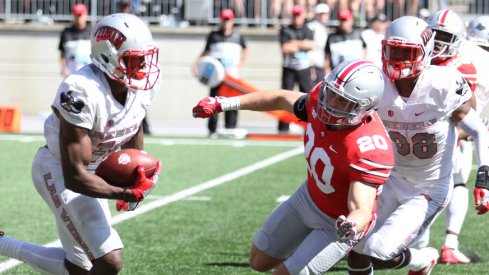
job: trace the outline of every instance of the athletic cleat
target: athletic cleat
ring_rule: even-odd
[[[437,263],[439,256],[438,250],[435,250],[437,249],[430,247],[429,247],[422,249],[426,251],[427,255],[426,255],[429,260],[428,264],[423,268],[417,271],[410,270],[407,275],[429,275],[431,272],[435,264]]]
[[[0,231],[0,237],[3,236],[4,236],[4,232],[2,231]]]
[[[453,249],[446,246],[442,246],[441,252],[441,256],[439,261],[440,263],[451,264],[467,264],[471,262],[471,260],[461,252],[457,249]]]

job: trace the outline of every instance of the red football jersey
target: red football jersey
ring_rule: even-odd
[[[477,86],[477,72],[476,68],[473,63],[460,56],[454,56],[446,60],[439,64],[439,66],[446,66],[455,67],[463,76],[468,83],[472,91],[473,92],[474,92]]]
[[[382,185],[386,182],[394,163],[394,159],[391,142],[383,125],[376,112],[359,127],[348,130],[327,130],[325,124],[318,119],[316,110],[320,84],[311,90],[306,107],[308,115],[308,123],[304,140],[305,150],[305,155],[308,165],[308,190],[316,206],[329,216],[335,218],[341,215],[347,215],[349,211],[347,204],[350,182],[355,181],[360,181]]]

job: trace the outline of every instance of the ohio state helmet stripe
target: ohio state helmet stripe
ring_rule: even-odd
[[[445,21],[447,17],[449,12],[451,11],[447,9],[448,10],[444,10],[443,14],[440,16],[439,21],[438,23],[442,26],[446,25],[445,24]]]
[[[371,65],[374,64],[369,61],[363,60],[358,60],[360,61],[355,61],[346,66],[339,74],[337,79],[336,80],[335,86],[339,87],[344,86],[347,82],[348,78],[358,69],[367,65]]]

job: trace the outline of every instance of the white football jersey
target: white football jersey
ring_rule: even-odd
[[[477,112],[480,114],[487,105],[489,101],[489,76],[488,78],[489,70],[489,53],[474,43],[466,40],[461,44],[460,55],[469,60],[473,63],[476,69],[477,73],[477,86],[475,94],[477,101]]]
[[[158,82],[151,91],[138,91],[129,89],[125,107],[115,100],[103,72],[91,64],[68,76],[60,85],[55,99],[52,105],[66,121],[76,126],[87,129],[92,143],[92,160],[87,169],[93,172],[102,160],[132,138],[137,132],[159,86]],[[49,150],[60,160],[59,139],[60,120],[53,112],[46,120],[44,126],[44,133]]]
[[[456,69],[452,67],[429,66],[419,77],[418,81],[410,97],[405,101],[400,96],[394,84],[385,75],[385,90],[378,106],[378,113],[382,120],[394,145],[395,159],[395,165],[391,174],[407,178],[411,182],[422,184],[426,181],[449,177],[452,169],[452,156],[456,139],[455,125],[450,120],[453,111],[470,98],[472,94],[467,83]]]

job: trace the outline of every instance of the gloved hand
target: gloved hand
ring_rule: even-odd
[[[217,97],[206,97],[199,101],[199,102],[193,109],[193,117],[198,118],[207,118],[213,116],[213,115],[223,111],[222,109],[221,102],[221,98]]]
[[[473,192],[475,200],[476,207],[474,208],[478,211],[477,214],[480,215],[484,214],[489,211],[489,190],[483,188],[479,188],[475,187]]]
[[[489,166],[483,165],[478,169],[477,173],[474,191],[473,192],[476,206],[477,214],[480,215],[484,214],[489,211]]]
[[[116,207],[117,211],[123,210],[128,211],[132,211],[136,209],[141,201],[150,194],[150,192],[156,187],[159,178],[159,174],[161,170],[161,161],[158,161],[157,164],[154,175],[150,179],[146,178],[145,171],[144,169],[140,164],[137,169],[138,176],[134,185],[130,190],[136,199],[136,202],[127,202],[123,200],[118,200],[116,203]]]
[[[337,218],[336,223],[336,233],[338,237],[339,241],[347,244],[351,246],[355,244],[359,239],[362,234],[357,232],[357,226],[355,221],[348,219],[343,215],[342,215]]]

